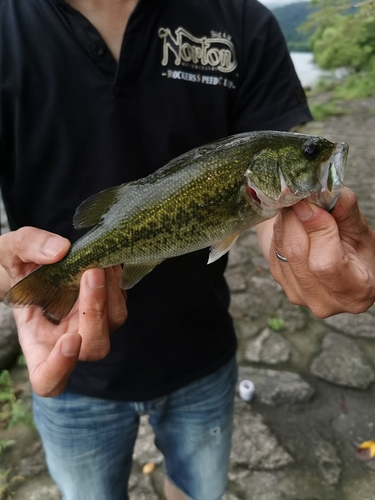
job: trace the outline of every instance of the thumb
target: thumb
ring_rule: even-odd
[[[348,188],[343,188],[334,209],[330,213],[319,207],[304,200],[293,206],[294,211],[311,239],[316,243],[321,243],[324,248],[328,238],[332,238],[332,244],[335,240],[337,243],[336,251],[340,251],[343,242],[350,244],[352,247],[357,249],[364,246],[370,247],[374,237],[374,233],[368,224],[362,212],[360,211],[355,193]]]
[[[0,263],[7,271],[10,276],[17,279],[23,277],[23,275],[32,270],[30,264],[36,265],[53,263],[62,259],[70,247],[70,243],[67,239],[46,231],[30,227],[24,227],[16,231],[6,233],[0,237]]]
[[[339,240],[339,232],[337,224],[333,216],[324,209],[306,201],[307,200],[303,200],[292,207],[298,218],[311,240],[312,240],[316,243],[320,240],[323,244],[327,239],[336,238]]]
[[[339,263],[345,262],[346,258],[344,249],[342,244],[340,231],[335,219],[329,212],[315,205],[303,200],[292,207],[301,224],[308,235],[310,248],[309,255],[309,263],[310,271],[314,273],[317,277],[322,276],[336,268]]]
[[[349,238],[353,241],[362,242],[366,239],[366,236],[372,236],[373,231],[372,231],[358,205],[357,198],[354,192],[347,188],[344,188],[333,211],[331,213],[337,224],[341,235],[345,239]]]

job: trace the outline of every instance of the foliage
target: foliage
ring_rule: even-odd
[[[0,456],[3,452],[3,451],[10,447],[17,442],[14,440],[8,440],[2,439],[4,440],[0,440]]]
[[[356,99],[370,96],[374,94],[375,90],[375,70],[370,72],[362,72],[358,74],[353,74],[347,77],[345,81],[342,85],[337,85],[334,91],[335,97],[341,99]]]
[[[346,110],[338,106],[335,101],[330,101],[323,104],[317,104],[311,103],[309,106],[313,116],[314,120],[320,121],[324,121],[327,117],[332,116],[339,116],[347,114]]]
[[[279,318],[271,317],[273,318],[269,318],[268,323],[269,328],[270,328],[275,331],[279,331],[283,329],[285,327],[285,323],[283,319]]]
[[[316,0],[311,0],[311,5],[317,9],[311,14],[304,26],[305,33],[313,31],[310,41],[315,61],[321,68],[330,70],[343,67],[347,68],[349,76],[336,87],[335,97],[349,99],[368,96],[375,92],[375,0]]]
[[[23,353],[22,353],[18,356],[17,361],[17,365],[21,367],[26,367],[27,365],[25,357]]]
[[[309,41],[309,32],[300,32],[299,27],[306,22],[308,15],[310,11],[308,2],[299,2],[280,7],[275,7],[272,11],[278,21],[279,24],[286,39],[288,47],[290,51],[310,51],[311,49]]]
[[[21,401],[17,400],[14,389],[14,386],[9,373],[7,370],[3,370],[0,374],[0,424],[8,427],[9,428],[21,421],[30,425],[32,424],[32,416],[31,412],[27,411]]]
[[[20,476],[15,476],[11,478],[10,475],[11,469],[5,470],[0,470],[0,500],[12,500],[14,497],[11,487],[16,483],[21,481],[24,479]]]
[[[23,480],[23,477],[19,476],[11,476],[12,469],[0,469],[0,500],[13,500],[14,496],[12,489],[13,486]],[[13,440],[0,440],[0,454],[7,448],[16,442]]]
[[[8,428],[20,421],[31,423],[32,421],[32,417],[31,413],[26,411],[21,401],[17,400],[12,380],[8,371],[4,370],[0,372],[0,425],[7,426]],[[23,479],[22,477],[12,474],[12,469],[0,469],[0,500],[13,500],[14,498],[13,487]],[[16,440],[2,439],[0,442],[0,455],[8,448],[15,444]]]

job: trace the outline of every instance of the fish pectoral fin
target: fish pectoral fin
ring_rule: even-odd
[[[210,251],[209,258],[207,264],[210,264],[214,262],[227,253],[237,240],[240,235],[240,233],[233,235],[211,246]]]
[[[158,260],[160,261],[155,261],[138,264],[124,264],[123,271],[120,280],[120,287],[125,290],[131,288],[141,280],[144,276],[150,272],[159,264],[164,260]]]
[[[73,218],[73,224],[76,229],[88,228],[97,224],[102,220],[104,216],[116,202],[130,190],[134,188],[134,183],[131,182],[109,188],[93,195],[81,203],[78,207]]]

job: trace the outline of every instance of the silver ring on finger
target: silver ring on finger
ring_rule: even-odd
[[[275,253],[277,258],[282,262],[287,262],[287,258],[281,255],[276,251]]]

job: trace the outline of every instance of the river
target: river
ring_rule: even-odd
[[[313,54],[310,52],[291,52],[290,54],[295,67],[297,73],[301,82],[304,87],[313,85],[323,76],[328,74],[330,72],[324,71],[317,66],[313,61]]]

